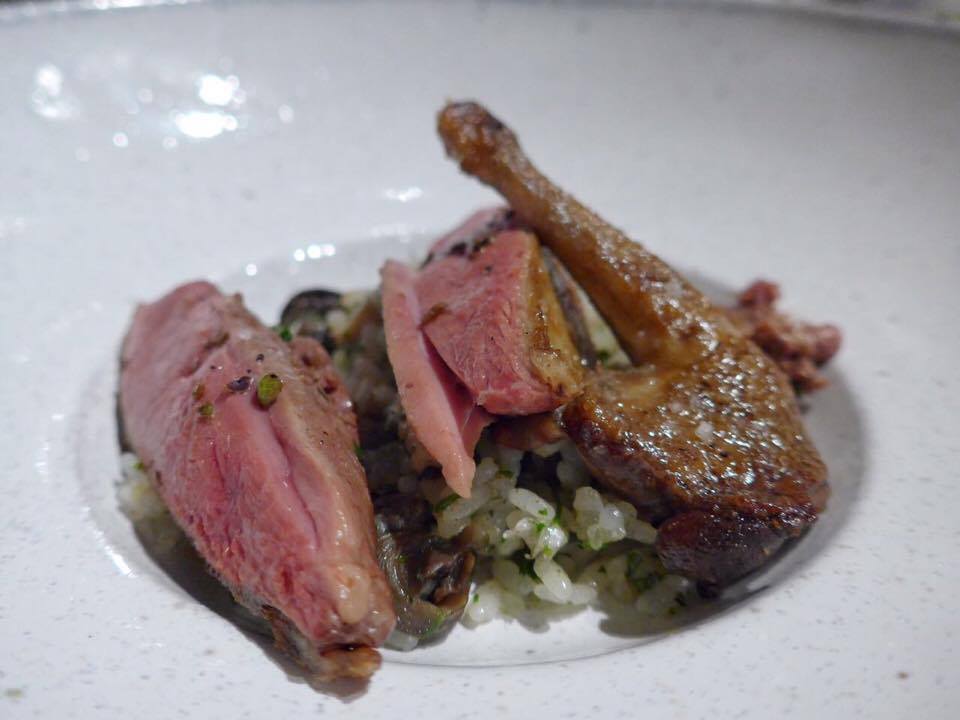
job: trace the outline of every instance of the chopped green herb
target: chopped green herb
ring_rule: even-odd
[[[273,327],[274,330],[279,336],[282,340],[286,342],[290,342],[293,338],[293,333],[288,325],[280,324]]]
[[[355,443],[353,447],[354,453],[358,458],[362,458],[362,448],[360,444],[359,443]]]
[[[479,602],[479,597],[478,593],[474,593],[472,597],[472,602],[475,603]]]
[[[283,387],[283,382],[278,375],[274,373],[270,373],[261,377],[257,386],[257,398],[260,405],[265,408],[269,407],[275,402]]]
[[[634,576],[630,576],[628,573],[628,580],[633,587],[641,594],[650,590],[660,582],[661,578],[657,573],[651,572],[644,575]]]
[[[605,349],[597,350],[597,358],[601,363],[605,363],[610,360],[611,356],[611,352]]]
[[[198,411],[201,417],[206,418],[213,417],[214,413],[214,407],[212,403],[208,402],[201,405]]]
[[[534,562],[532,558],[528,556],[525,552],[521,550],[514,553],[511,558],[518,567],[521,574],[538,581],[540,581],[534,570]]]
[[[549,515],[549,511],[547,508],[543,508],[538,511],[538,515],[545,516]]]
[[[134,463],[134,468],[138,471],[143,472],[146,470],[146,466],[144,464],[141,460],[137,460],[135,464]]]
[[[433,508],[434,513],[441,513],[447,509],[460,498],[455,494],[450,494],[439,501]]]
[[[445,618],[445,614],[438,610],[437,614],[431,620],[429,625],[424,633],[424,638],[432,636],[435,633],[443,626]]]
[[[664,577],[665,573],[656,569],[649,570],[644,557],[640,552],[630,552],[627,556],[627,571],[626,576],[628,581],[640,594],[649,591],[661,581]]]
[[[501,469],[496,473],[496,477],[505,478],[512,478],[514,474],[510,471],[505,469]]]
[[[535,524],[535,528],[538,533],[541,532],[545,529],[546,525],[545,523],[539,522]]]

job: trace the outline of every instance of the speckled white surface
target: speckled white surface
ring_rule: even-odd
[[[399,717],[651,717],[952,718],[960,702],[957,654],[960,528],[956,309],[960,295],[960,38],[772,11],[610,4],[291,3],[211,4],[5,19],[0,26],[0,240],[5,265],[0,290],[0,444],[0,717],[303,717]],[[764,274],[783,282],[788,306],[843,325],[848,341],[833,370],[835,388],[815,399],[808,421],[834,471],[835,501],[821,525],[768,575],[773,586],[701,624],[650,643],[605,633],[589,615],[572,618],[539,635],[505,623],[456,633],[447,646],[389,661],[361,697],[317,693],[277,664],[255,642],[190,596],[150,563],[115,507],[111,485],[117,474],[112,423],[113,359],[132,305],[190,277],[207,276],[242,289],[266,316],[299,283],[369,283],[376,257],[413,251],[397,238],[443,229],[492,195],[456,173],[433,136],[432,115],[445,97],[481,97],[512,123],[548,172],[667,258],[727,288]]]

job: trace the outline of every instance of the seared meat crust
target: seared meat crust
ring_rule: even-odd
[[[805,432],[788,378],[727,316],[669,266],[553,184],[525,156],[513,132],[476,102],[447,104],[438,117],[438,128],[447,150],[463,169],[500,192],[517,214],[570,271],[611,327],[636,368],[622,372],[599,371],[588,380],[581,395],[559,412],[559,419],[599,481],[631,500],[646,517],[661,523],[658,550],[667,567],[695,579],[711,591],[759,567],[784,540],[802,532],[825,506],[828,493],[825,465]]]

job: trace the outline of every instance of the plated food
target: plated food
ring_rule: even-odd
[[[554,609],[617,603],[649,616],[680,611],[697,596],[710,596],[766,563],[784,543],[801,535],[827,506],[827,470],[803,427],[795,392],[823,385],[817,370],[840,347],[837,329],[791,321],[775,311],[776,286],[761,282],[746,290],[737,309],[718,308],[673,269],[554,185],[531,164],[510,129],[475,102],[448,104],[437,123],[448,153],[464,170],[500,192],[508,206],[481,211],[435,242],[419,268],[388,260],[377,289],[346,295],[319,288],[294,296],[276,328],[267,327],[209,283],[187,283],[137,311],[122,350],[119,406],[125,440],[163,506],[235,599],[268,627],[278,644],[317,678],[368,677],[379,665],[378,645],[406,648],[438,640],[461,618],[476,624],[500,615],[530,619]]]

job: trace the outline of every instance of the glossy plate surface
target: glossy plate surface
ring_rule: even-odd
[[[957,702],[955,615],[960,544],[956,379],[960,203],[960,38],[948,34],[764,10],[629,3],[287,3],[198,4],[105,11],[7,13],[0,25],[0,183],[0,239],[6,270],[0,289],[0,387],[8,405],[0,423],[0,490],[6,509],[0,526],[0,717],[262,717],[281,713],[399,717],[659,716],[948,717]],[[319,693],[153,563],[116,507],[117,452],[112,411],[117,347],[134,305],[190,278],[209,277],[237,291],[270,323],[289,294],[310,285],[369,287],[383,258],[416,256],[429,238],[495,197],[444,160],[432,116],[448,96],[480,98],[513,125],[542,169],[714,293],[723,294],[763,275],[783,284],[786,309],[843,326],[847,343],[830,373],[834,387],[813,398],[807,421],[833,473],[834,502],[815,530],[771,568],[674,633],[639,632],[589,612],[555,622],[545,633],[504,622],[455,631],[446,643],[409,654],[392,653],[364,694]]]

